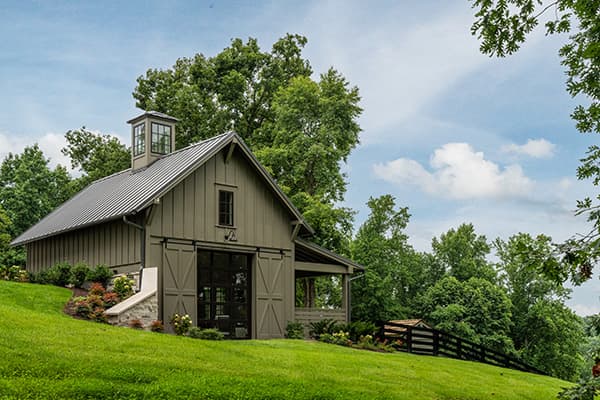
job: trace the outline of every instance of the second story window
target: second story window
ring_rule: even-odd
[[[228,226],[234,226],[233,213],[233,192],[224,190],[219,190],[219,211],[218,215],[219,225]]]
[[[151,123],[151,152],[159,154],[167,154],[171,152],[171,126],[155,123]]]
[[[134,127],[133,143],[134,153],[134,157],[145,153],[145,124],[143,123]]]

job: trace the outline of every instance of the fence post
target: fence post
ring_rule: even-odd
[[[480,352],[481,362],[485,362],[485,347],[481,346],[480,347]]]
[[[407,327],[406,330],[407,328],[406,334],[407,334],[406,338],[407,346],[407,351],[410,353],[412,353],[412,327]]]
[[[434,331],[433,334],[433,354],[434,356],[438,356],[439,346],[439,333],[438,331]]]
[[[458,359],[462,359],[462,344],[461,340],[457,338],[456,341],[456,347],[457,357]]]

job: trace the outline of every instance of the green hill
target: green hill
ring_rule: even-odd
[[[114,327],[102,324],[72,319],[62,313],[63,306],[70,296],[70,290],[53,287],[0,281],[0,398],[115,399],[159,398],[261,399],[520,399],[552,399],[567,382],[551,378],[470,362],[400,353],[386,354],[358,350],[315,342],[294,340],[244,341],[228,341],[214,342]]]

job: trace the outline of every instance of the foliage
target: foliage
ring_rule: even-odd
[[[337,331],[339,324],[338,322],[332,319],[323,319],[318,321],[312,322],[309,325],[309,335],[313,338],[318,339],[321,335],[326,333],[331,334]]]
[[[465,281],[473,277],[485,279],[493,283],[496,275],[491,265],[487,262],[487,257],[490,252],[490,247],[485,236],[476,234],[472,224],[462,224],[456,229],[451,229],[446,233],[442,234],[439,239],[433,237],[432,244],[433,254],[447,273],[460,281]]]
[[[150,330],[153,332],[161,333],[164,332],[164,325],[162,321],[158,320],[155,320],[151,322],[150,326]]]
[[[189,330],[192,325],[192,321],[189,315],[185,314],[186,315],[180,315],[177,313],[172,316],[172,317],[170,322],[177,336],[185,335]]]
[[[560,400],[593,400],[596,395],[600,393],[600,378],[589,378],[582,380],[576,385],[570,387],[564,388],[559,393],[557,397]]]
[[[378,329],[376,325],[369,321],[353,321],[346,326],[346,330],[349,332],[349,336],[352,341],[359,341],[359,338],[364,336],[365,337],[374,335]]]
[[[375,338],[371,335],[365,335],[359,337],[352,347],[366,350],[391,353],[397,351],[395,346],[399,346],[400,345],[399,341],[394,342],[390,342],[385,339],[381,341]]]
[[[133,294],[134,281],[130,279],[125,275],[117,276],[113,281],[113,291],[118,295],[121,300],[123,300],[129,297]]]
[[[105,305],[103,301],[102,296],[98,294],[90,294],[84,297],[80,296],[73,299],[73,303],[75,310],[76,314],[83,318],[98,322],[107,322],[106,316],[104,313],[105,309]]]
[[[144,329],[144,326],[141,320],[137,319],[131,319],[128,324],[130,328],[135,329]]]
[[[359,229],[352,245],[352,259],[358,263],[365,266],[364,277],[359,278],[352,281],[352,319],[365,321],[378,322],[406,316],[409,312],[409,306],[414,300],[415,294],[421,290],[423,266],[418,260],[418,255],[408,243],[408,237],[404,232],[410,216],[407,208],[395,209],[395,199],[390,195],[384,195],[378,198],[370,198],[367,204],[371,210],[367,219]]]
[[[460,281],[449,275],[427,290],[420,300],[420,309],[422,317],[433,324],[436,328],[475,342],[490,345],[495,350],[510,354],[515,352],[510,338],[511,316],[511,302],[503,289],[482,278],[471,278],[466,281]]]
[[[88,265],[81,262],[74,265],[71,269],[71,274],[70,278],[69,283],[78,288],[82,288],[87,276],[90,269]]]
[[[0,265],[11,266],[13,265],[24,266],[26,257],[24,247],[20,246],[15,248],[10,246],[11,239],[11,235],[13,231],[13,225],[11,220],[5,210],[0,205]]]
[[[318,340],[322,342],[333,344],[350,347],[353,343],[349,338],[348,332],[340,331],[339,332],[329,333],[324,333],[319,336]]]
[[[510,0],[504,1],[472,0],[476,13],[471,30],[481,41],[480,50],[486,55],[503,57],[516,52],[532,30],[540,23],[545,24],[547,34],[569,33],[569,39],[558,51],[567,76],[566,89],[572,97],[582,98],[582,104],[576,106],[571,116],[580,132],[585,133],[593,132],[600,133],[600,92],[598,82],[600,66],[600,18],[598,14],[599,2],[595,0],[556,0],[547,4],[534,0]],[[596,196],[595,200],[589,197],[577,202],[578,213],[586,215],[593,226],[588,234],[574,237],[557,247],[558,251],[564,255],[562,264],[548,264],[545,272],[554,279],[562,282],[569,277],[577,285],[591,277],[593,267],[600,259],[600,207],[597,201],[600,197]],[[577,178],[582,179],[591,179],[596,187],[600,182],[600,146],[591,145],[577,170]],[[543,22],[545,14],[547,19]]]
[[[91,285],[88,292],[90,295],[95,295],[102,296],[105,294],[106,290],[104,286],[100,283],[99,282],[95,282],[91,284]]]
[[[551,238],[543,235],[533,238],[529,234],[519,233],[505,241],[497,239],[494,243],[499,261],[497,265],[502,284],[506,289],[512,305],[512,326],[510,335],[519,354],[523,360],[550,374],[565,379],[572,380],[576,378],[582,364],[578,347],[584,336],[581,320],[563,304],[570,292],[559,283],[541,273],[550,265],[558,265],[560,261],[553,251]]]
[[[14,265],[10,267],[0,265],[0,280],[14,281],[19,282],[29,282],[30,280],[29,273],[25,270],[18,266]]]
[[[217,329],[213,328],[206,329],[202,329],[198,327],[191,327],[188,332],[188,336],[195,339],[210,340],[224,340],[224,334]]]
[[[0,166],[0,203],[12,223],[10,227],[10,237],[16,237],[41,219],[57,206],[63,203],[74,193],[69,183],[70,178],[65,168],[59,165],[53,171],[48,167],[49,161],[36,144],[25,148],[21,154],[16,154],[9,153]]]
[[[122,300],[118,295],[117,293],[113,292],[104,292],[106,293],[102,294],[102,298],[104,305],[105,308],[109,308],[115,305],[121,301]]]
[[[567,383],[554,378],[441,357],[419,357],[406,353],[386,354],[358,351],[313,341],[287,340],[199,341],[97,324],[65,317],[62,310],[72,291],[57,287],[0,281],[0,346],[3,350],[0,374],[2,396],[9,399],[33,398],[74,399],[182,399],[190,397],[190,393],[199,398],[228,399],[390,399],[493,399],[506,400],[531,399],[551,399]]]
[[[73,169],[79,169],[84,175],[77,179],[76,187],[79,190],[96,180],[126,169],[130,167],[131,161],[131,155],[129,149],[124,145],[114,136],[94,133],[83,127],[78,130],[69,130],[65,135],[67,142],[67,146],[61,150],[64,155],[68,156],[71,160],[71,165]]]
[[[108,284],[113,275],[112,271],[105,265],[98,265],[90,270],[87,276],[87,281],[99,283],[104,287],[108,287]]]
[[[285,337],[289,339],[304,339],[304,325],[300,322],[295,322],[289,321],[286,327],[286,332]]]
[[[66,262],[61,262],[63,263],[58,263],[49,268],[45,273],[45,281],[56,286],[65,286],[69,284],[72,280],[71,273],[71,265]]]

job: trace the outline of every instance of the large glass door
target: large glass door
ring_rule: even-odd
[[[197,257],[198,271],[198,313],[197,322],[199,327],[206,328],[216,328],[222,332],[229,338],[250,338],[250,270],[251,256],[247,254],[207,251],[200,250]]]

